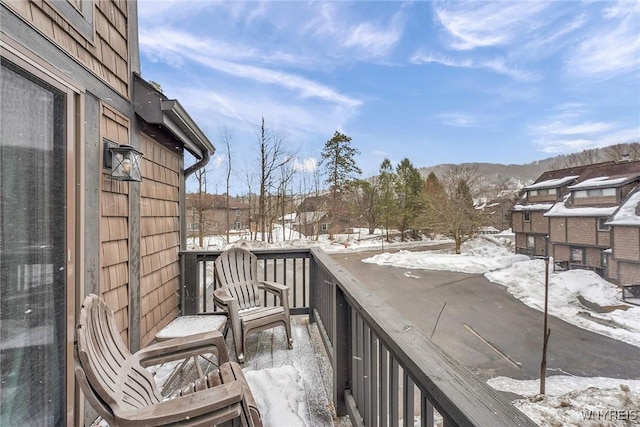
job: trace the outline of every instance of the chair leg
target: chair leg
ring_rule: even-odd
[[[288,348],[290,351],[293,347],[293,340],[292,335],[290,322],[286,320],[285,325],[285,329],[287,336]]]

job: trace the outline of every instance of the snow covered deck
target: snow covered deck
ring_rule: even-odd
[[[310,323],[307,315],[298,315],[291,318],[294,346],[292,350],[287,350],[286,336],[283,328],[276,328],[251,335],[247,339],[246,361],[243,370],[251,388],[261,413],[265,427],[291,426],[310,426],[327,427],[351,425],[347,417],[337,418],[331,400],[332,381],[333,377],[330,364],[316,324]],[[191,359],[162,394],[168,395],[186,382],[194,380],[197,375]],[[164,384],[174,369],[180,369],[179,364],[174,363],[166,366],[157,367],[156,380],[159,384]],[[231,339],[233,333],[229,332],[226,338],[230,360],[237,360]],[[216,367],[200,357],[200,364],[205,372]]]

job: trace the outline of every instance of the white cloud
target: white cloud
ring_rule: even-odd
[[[499,46],[507,45],[520,38],[523,32],[535,31],[536,17],[551,5],[546,2],[507,2],[499,1],[493,2],[458,1],[454,2],[434,2],[434,14],[449,38],[448,43],[449,47],[458,50],[469,50],[482,47]]]
[[[461,59],[457,59],[447,55],[432,54],[422,51],[420,51],[413,54],[410,58],[410,62],[415,64],[434,63],[451,67],[477,69],[487,69],[500,74],[505,75],[514,79],[524,81],[538,79],[535,73],[524,71],[515,67],[509,66],[503,58],[496,58],[485,60]]]
[[[350,29],[349,33],[345,35],[343,43],[345,47],[357,47],[362,49],[367,52],[367,56],[372,56],[374,57],[386,55],[400,40],[402,33],[401,28],[395,22],[391,24],[389,28],[380,28],[375,26],[371,23],[360,23],[354,28]]]
[[[180,57],[196,62],[209,68],[237,78],[242,78],[261,83],[276,85],[298,93],[303,98],[317,98],[349,108],[354,108],[362,105],[361,101],[339,93],[331,88],[298,75],[252,65],[248,65],[216,57],[220,46],[223,53],[229,50],[210,40],[196,37],[179,31],[161,30],[140,33],[140,44],[143,50],[153,53],[158,53],[166,57]]]
[[[387,22],[376,22],[364,20],[359,20],[357,16],[348,10],[349,3],[331,2],[312,3],[313,18],[303,26],[303,34],[312,34],[317,40],[321,40],[328,50],[328,54],[339,57],[348,57],[360,60],[365,60],[388,55],[401,40],[404,29],[402,12],[394,13]]]
[[[567,71],[571,74],[584,77],[605,79],[622,74],[640,71],[640,1],[631,1],[619,2],[603,11],[604,22],[585,35],[583,39],[571,53],[566,62]]]
[[[588,122],[577,124],[570,124],[559,121],[554,121],[554,122],[532,127],[531,130],[537,133],[553,134],[558,135],[574,135],[597,134],[603,133],[612,130],[616,124],[604,122]]]
[[[461,113],[444,113],[435,117],[443,124],[448,126],[457,127],[468,127],[472,126],[477,122],[474,118],[468,115]]]
[[[309,158],[300,159],[296,158],[293,162],[293,166],[294,170],[304,172],[314,172],[317,168],[317,159],[313,157],[307,157]]]
[[[630,142],[640,140],[640,126],[630,128],[622,126],[616,123],[602,122],[588,122],[578,123],[560,120],[538,125],[530,126],[528,130],[534,137],[535,144],[540,147],[540,151],[547,153],[570,153],[589,149],[602,147],[617,143]]]

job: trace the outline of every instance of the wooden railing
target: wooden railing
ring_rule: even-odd
[[[434,426],[440,416],[444,426],[536,426],[533,422],[469,370],[443,351],[412,324],[370,291],[329,256],[317,248],[296,250],[257,250],[253,251],[263,263],[262,272],[271,280],[280,278],[292,287],[293,313],[308,314],[311,321],[317,322],[333,369],[333,401],[339,416],[348,414],[353,425],[371,427]],[[183,268],[183,312],[193,314],[210,308],[210,294],[215,286],[212,269],[208,266],[220,252],[216,251],[189,252],[182,252]]]

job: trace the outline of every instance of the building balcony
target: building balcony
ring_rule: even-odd
[[[290,303],[294,332],[294,348],[287,351],[283,331],[265,331],[248,339],[245,366],[251,369],[277,368],[289,364],[304,370],[302,378],[322,380],[303,380],[312,425],[325,426],[347,422],[354,426],[535,426],[533,422],[467,368],[445,353],[422,332],[374,294],[368,291],[349,273],[320,249],[282,249],[278,250],[253,250],[259,261],[259,273],[266,279],[290,285]],[[186,251],[181,253],[182,275],[181,301],[183,315],[215,312],[212,293],[218,285],[212,264],[221,251]],[[267,305],[276,303],[264,295]]]

